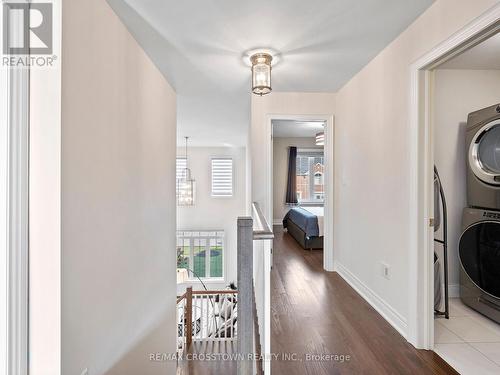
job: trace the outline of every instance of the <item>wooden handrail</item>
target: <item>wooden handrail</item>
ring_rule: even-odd
[[[192,294],[195,295],[204,295],[223,294],[238,294],[238,290],[210,290],[206,291],[192,291]]]
[[[207,291],[192,291],[191,295],[208,295],[227,294],[238,294],[238,290],[209,290]],[[182,300],[187,298],[186,293],[185,293],[180,296],[177,296],[176,304],[180,303]]]
[[[177,304],[183,300],[185,297],[186,299],[186,293],[185,293],[182,295],[177,297],[177,299],[176,304]]]

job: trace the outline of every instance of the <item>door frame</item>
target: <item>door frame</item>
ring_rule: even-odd
[[[29,319],[29,164],[29,135],[30,71],[29,67],[9,67],[0,70],[1,80],[0,106],[1,110],[0,127],[2,134],[0,175],[2,180],[0,189],[2,196],[1,209],[4,215],[0,221],[2,228],[0,237],[4,245],[2,249],[2,263],[5,262],[1,275],[2,301],[6,307],[1,314],[1,325],[0,334],[2,341],[0,347],[3,352],[0,356],[2,368],[9,374],[28,375]],[[19,40],[25,35],[26,27],[22,19],[14,18],[10,23],[7,36]],[[19,3],[30,3],[27,0],[23,0]],[[4,8],[0,13],[3,18]]]
[[[273,219],[273,154],[272,121],[275,120],[310,121],[325,121],[325,142],[324,147],[325,169],[324,179],[325,183],[324,208],[324,238],[323,261],[323,268],[327,271],[333,272],[335,267],[334,256],[334,233],[335,201],[334,172],[335,160],[335,138],[334,115],[306,115],[302,114],[298,115],[286,114],[266,114],[266,139],[269,141],[266,148],[267,152],[266,174],[268,182],[267,187],[267,206],[268,208],[267,217]]]
[[[434,311],[433,307],[434,291],[433,256],[434,244],[433,218],[434,214],[433,187],[433,168],[434,162],[433,145],[432,103],[433,91],[433,71],[439,65],[462,53],[496,33],[500,30],[500,4],[493,7],[477,18],[412,64],[410,68],[410,143],[410,210],[409,231],[410,235],[409,252],[409,298],[408,341],[417,348],[433,350],[434,344]]]

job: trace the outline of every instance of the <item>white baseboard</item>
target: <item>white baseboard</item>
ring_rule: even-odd
[[[336,262],[335,265],[335,269],[340,276],[354,289],[390,324],[406,339],[407,335],[408,327],[406,319],[388,304],[377,294],[352,273],[344,266]]]
[[[273,219],[273,226],[276,225],[282,225],[283,222],[282,219]]]
[[[449,284],[448,290],[449,294],[449,298],[456,298],[460,297],[460,288],[459,284]],[[444,290],[444,283],[442,286],[442,290]]]

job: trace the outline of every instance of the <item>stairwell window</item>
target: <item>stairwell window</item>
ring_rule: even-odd
[[[188,269],[189,278],[194,281],[198,277],[203,278],[224,278],[224,263],[223,259],[224,247],[224,231],[177,231],[177,268],[181,268]]]
[[[212,179],[211,188],[211,193],[212,197],[233,197],[233,162],[232,158],[212,158],[211,163],[211,175]]]

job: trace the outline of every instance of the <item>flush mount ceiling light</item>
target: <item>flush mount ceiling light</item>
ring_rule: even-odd
[[[261,96],[269,93],[272,91],[271,82],[271,63],[273,59],[271,54],[263,52],[259,52],[261,53],[256,53],[250,56],[250,60],[252,65],[252,92],[257,95]]]
[[[316,134],[316,145],[319,146],[324,146],[325,137],[324,132],[320,132]]]

